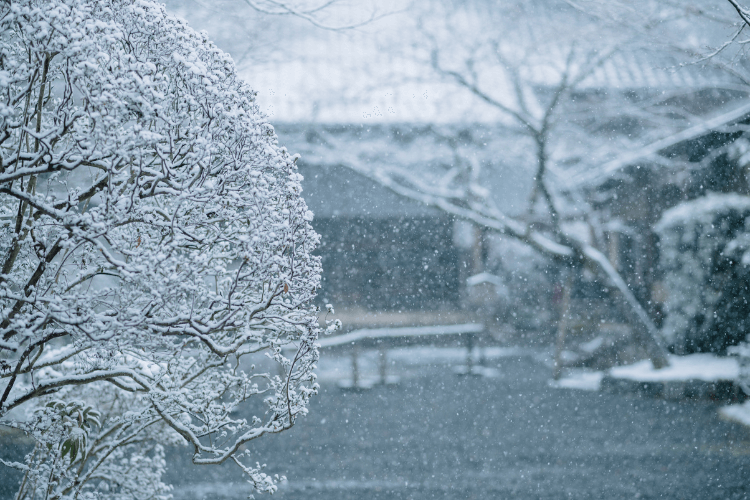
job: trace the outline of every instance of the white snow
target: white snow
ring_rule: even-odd
[[[466,323],[468,324],[450,325],[443,325],[416,327],[365,329],[356,330],[346,334],[325,338],[318,341],[320,347],[326,347],[337,346],[352,343],[366,339],[402,337],[434,336],[476,333],[481,333],[484,329],[484,325],[475,323]]]
[[[505,284],[503,280],[499,277],[495,275],[485,272],[483,272],[467,278],[467,286],[475,286],[481,284],[487,283],[495,285],[495,286],[504,288]]]
[[[386,354],[388,362],[387,368],[388,372],[387,383],[394,383],[400,380],[412,379],[421,376],[425,367],[440,365],[446,365],[465,370],[467,349],[459,347],[415,347],[389,349]],[[318,382],[338,384],[342,381],[350,381],[352,374],[351,358],[349,354],[335,355],[327,354],[321,358],[316,374]],[[381,359],[378,350],[371,349],[358,353],[358,362],[360,385],[379,381],[378,368]],[[538,358],[539,352],[528,349],[513,347],[487,347],[480,350],[485,361],[524,356]],[[476,346],[471,356],[475,363],[472,372],[489,378],[498,377],[499,373],[493,372],[494,368],[478,365],[480,353]]]
[[[669,355],[670,366],[660,370],[655,370],[649,360],[641,361],[631,365],[615,367],[609,370],[608,374],[615,378],[632,380],[642,382],[658,382],[700,380],[710,382],[724,380],[736,380],[739,375],[739,366],[736,358],[722,357],[706,353],[701,353],[684,356]],[[557,381],[549,380],[549,387],[597,391],[600,387],[601,382],[606,372],[585,370],[568,370],[566,376]],[[750,423],[750,406],[746,411]]]
[[[467,286],[472,287],[486,284],[494,286],[495,299],[502,298],[507,298],[510,292],[507,285],[501,277],[485,272],[483,272],[467,278]]]
[[[534,232],[530,234],[529,239],[533,241],[540,247],[546,249],[549,253],[563,256],[567,256],[572,255],[572,250],[566,246],[559,244],[539,233]]]
[[[604,336],[599,336],[590,341],[580,344],[580,348],[585,352],[590,354],[597,350],[597,349],[603,345],[604,341]]]
[[[598,371],[572,370],[564,377],[558,380],[549,380],[549,386],[555,388],[574,389],[579,390],[598,391],[600,388],[601,381],[605,373]]]
[[[590,225],[584,221],[574,221],[561,224],[562,231],[569,237],[574,239],[584,244],[588,245],[592,244],[592,235]]]
[[[609,369],[609,375],[615,378],[627,379],[644,382],[660,382],[684,380],[701,380],[705,381],[734,380],[738,378],[739,370],[737,358],[723,357],[708,353],[699,353],[683,356],[669,355],[670,366],[656,371],[649,360],[641,361],[632,365],[616,367]]]
[[[720,408],[719,412],[720,416],[729,420],[734,421],[747,426],[750,426],[750,401],[746,401],[745,403],[736,405],[731,405]]]
[[[750,225],[750,197],[733,194],[710,193],[706,196],[677,205],[664,213],[661,219],[654,227],[660,238],[660,264],[664,272],[662,286],[666,320],[661,330],[662,337],[671,345],[684,345],[687,341],[687,336],[697,334],[703,336],[709,334],[697,332],[695,324],[703,318],[713,324],[728,320],[721,311],[721,301],[725,299],[736,300],[721,289],[726,285],[718,285],[713,268],[726,260],[750,261],[747,236]],[[729,272],[726,279],[736,280],[741,269],[723,271],[718,274]],[[731,228],[730,221],[736,218],[740,221],[745,220],[744,227]],[[708,332],[712,330],[708,324],[700,328]],[[731,329],[732,320],[724,326]],[[704,340],[711,341],[707,336]]]
[[[661,219],[655,226],[656,231],[663,232],[668,228],[678,225],[693,224],[697,221],[710,225],[715,217],[717,213],[723,212],[734,211],[742,213],[750,210],[750,197],[734,194],[723,194],[711,193],[703,197],[676,206],[664,212]]]

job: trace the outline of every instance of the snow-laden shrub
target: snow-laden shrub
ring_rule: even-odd
[[[666,302],[666,318],[662,331],[668,343],[678,352],[724,352],[726,348],[743,340],[750,331],[750,211],[750,198],[734,194],[710,194],[705,197],[684,203],[666,211],[655,228],[660,237],[660,263],[665,273],[664,282],[668,296]]]
[[[310,254],[319,240],[309,223],[313,217],[303,200],[294,158],[277,145],[275,133],[255,103],[255,93],[239,79],[229,56],[151,0],[18,0],[0,3],[0,413],[0,425],[21,429],[37,443],[23,463],[3,463],[24,472],[18,498],[165,498],[170,488],[161,482],[165,445],[187,442],[195,464],[237,463],[259,491],[274,491],[275,485],[243,445],[249,441],[290,428],[316,390],[315,376],[317,321],[312,301],[320,282],[320,260]],[[252,364],[257,357],[280,366],[271,373],[258,372]],[[284,346],[291,348],[291,360],[281,353]]]

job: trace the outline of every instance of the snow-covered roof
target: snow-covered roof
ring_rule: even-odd
[[[328,125],[324,124],[280,124],[275,127],[280,141],[291,153],[301,153],[299,172],[306,178],[302,183],[306,201],[317,217],[346,216],[380,217],[436,215],[437,211],[406,199],[345,167],[354,162],[364,163],[379,168],[394,166],[421,178],[428,179],[438,178],[440,173],[455,167],[469,155],[483,166],[487,171],[485,188],[490,189],[498,208],[509,215],[515,215],[523,211],[531,188],[533,172],[525,159],[527,144],[498,125],[466,124],[439,127],[421,124]],[[461,144],[449,144],[445,137],[461,137]]]
[[[741,83],[736,77],[713,66],[701,64],[686,64],[672,55],[660,54],[656,51],[648,52],[640,51],[638,52],[619,52],[614,54],[580,84],[578,88],[591,89],[616,89],[626,91],[650,90],[671,91],[682,89],[709,88],[717,86],[736,86]]]
[[[397,195],[381,185],[370,180],[341,165],[344,160],[341,156],[342,151],[321,149],[326,138],[334,137],[338,138],[345,137],[347,142],[355,142],[361,147],[370,147],[387,131],[380,127],[374,131],[358,126],[323,126],[319,124],[286,124],[275,127],[280,141],[291,153],[299,153],[303,156],[298,162],[300,172],[304,178],[302,182],[305,200],[317,219],[333,217],[356,217],[377,218],[434,216],[438,214],[436,210]]]
[[[395,12],[358,30],[332,31],[321,30],[303,21],[288,18],[264,20],[276,31],[256,27],[258,37],[279,38],[267,41],[267,45],[280,44],[284,50],[262,57],[264,45],[248,46],[247,35],[225,12],[188,8],[170,0],[177,12],[206,30],[238,60],[240,72],[258,92],[259,102],[274,123],[423,123],[502,122],[506,116],[482,100],[445,79],[437,78],[430,66],[430,50],[418,36],[418,16],[399,2],[382,2],[381,12]],[[690,56],[680,59],[663,46],[649,47],[629,40],[579,84],[580,89],[671,91],[688,88],[737,85],[738,80],[730,74],[705,65],[684,63],[691,60]],[[520,16],[533,16],[540,22],[530,24],[528,37],[541,40],[544,45],[538,52],[538,64],[531,55],[523,78],[541,85],[550,85],[550,65],[563,64],[571,45],[585,43],[606,45],[609,40],[585,40],[586,28],[596,37],[591,21],[568,2],[560,0],[525,1]],[[460,29],[463,34],[484,30],[482,12],[503,7],[515,16],[510,6],[476,0],[459,4],[464,8]],[[555,40],[543,34],[550,22],[564,24],[571,40]],[[349,19],[366,16],[368,2],[345,3]],[[423,16],[431,3],[418,4]],[[513,38],[524,32],[509,34],[508,41],[512,49]],[[583,32],[583,40],[575,41],[575,31]],[[521,40],[517,52],[526,51]],[[459,35],[448,31],[446,37]],[[490,69],[487,78],[495,78]],[[498,80],[498,87],[508,86]]]
[[[652,161],[655,156],[681,143],[696,139],[722,127],[734,124],[747,118],[750,114],[750,104],[746,100],[731,103],[723,109],[705,118],[694,125],[671,135],[669,135],[635,150],[607,161],[602,162],[597,168],[588,167],[567,173],[566,188],[571,189],[588,186],[595,186],[605,181],[626,167],[640,163]]]
[[[250,12],[232,0],[217,0],[208,4],[202,0],[168,0],[168,4],[197,27],[206,29],[219,45],[233,55],[243,76],[258,91],[258,102],[278,129],[282,145],[303,154],[302,167],[308,170],[307,195],[318,214],[387,214],[402,209],[415,214],[427,209],[399,207],[393,194],[382,188],[374,189],[364,179],[342,181],[347,175],[337,166],[352,156],[402,166],[450,161],[450,150],[430,136],[404,145],[389,134],[416,124],[442,124],[449,127],[470,123],[499,131],[508,121],[507,115],[451,82],[438,78],[431,70],[429,48],[417,41],[414,13],[398,2],[361,0],[345,3],[344,19],[356,19],[370,7],[393,13],[360,29],[339,31],[321,30],[304,21],[288,17],[259,17],[250,23]],[[685,55],[684,59],[664,45],[652,45],[629,41],[613,45],[617,50],[577,85],[578,90],[595,94],[627,93],[677,95],[707,88],[738,88],[737,76],[706,63],[688,64],[698,56]],[[750,108],[740,102],[726,102],[720,113],[712,102],[695,114],[711,118],[678,133],[679,127],[661,128],[623,148],[609,147],[602,152],[579,144],[576,137],[566,142],[568,154],[573,161],[560,157],[565,166],[551,172],[567,190],[598,183],[633,163],[656,155],[671,144],[698,137],[715,125],[742,118]],[[518,13],[512,12],[512,2],[500,4],[487,0],[466,0],[452,5],[472,5],[458,23],[460,32],[469,33],[483,21],[482,12],[511,7],[510,14],[541,20],[530,24],[529,37],[546,43],[543,50],[534,51],[524,63],[526,80],[539,87],[550,86],[549,61],[564,61],[570,45],[543,32],[550,21],[563,25],[573,38],[595,46],[612,42],[594,26],[583,27],[573,2],[562,0],[531,0],[518,3]],[[488,165],[498,165],[491,155],[503,160],[502,175],[492,175],[498,202],[506,213],[518,214],[527,197],[529,182],[529,145],[512,135],[496,138],[480,154]],[[327,131],[342,140],[343,151],[317,146],[308,142],[305,134],[324,124]],[[700,34],[693,27],[690,37],[707,37],[690,43],[703,48],[728,36],[720,28],[702,25]],[[315,181],[317,174],[341,172],[323,183]],[[581,34],[587,29],[600,38],[588,40]],[[424,11],[437,0],[416,4]],[[227,6],[236,9],[236,15],[227,16]],[[370,203],[360,203],[366,193]],[[512,46],[515,34],[506,38]],[[358,129],[366,132],[358,135],[350,132]],[[492,67],[486,75],[492,82]]]
[[[316,40],[315,51],[323,55],[319,59],[253,68],[244,75],[258,91],[261,104],[272,120],[278,122],[360,123],[421,123],[504,122],[507,116],[467,91],[457,89],[454,84],[437,78],[426,80],[419,77],[430,69],[419,65],[419,56],[397,55],[379,52],[376,42],[366,39],[349,46],[337,39],[334,33]],[[718,86],[737,87],[740,82],[735,78],[714,68],[695,65],[681,66],[675,58],[659,57],[646,53],[623,53],[613,55],[577,86],[580,91],[626,91],[671,92]],[[539,70],[539,85],[545,85],[544,71]]]
[[[299,169],[304,178],[302,182],[304,197],[309,209],[314,213],[316,219],[338,217],[346,218],[355,217],[367,218],[434,217],[441,215],[438,211],[393,193],[386,188],[344,167],[336,165],[310,164],[302,160]]]

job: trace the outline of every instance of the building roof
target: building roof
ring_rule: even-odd
[[[366,19],[369,9],[382,4],[380,12],[394,12],[358,30],[330,31],[317,28],[299,19],[266,17],[252,27],[252,33],[243,30],[242,16],[250,18],[251,10],[231,17],[218,8],[201,10],[199,0],[189,7],[171,0],[174,9],[198,27],[207,29],[215,40],[238,61],[240,72],[258,92],[259,103],[273,122],[310,123],[488,123],[503,122],[504,115],[469,92],[458,89],[454,83],[436,77],[430,67],[430,50],[425,41],[418,37],[419,23],[442,22],[438,1],[416,3],[421,10],[404,10],[401,2],[357,2],[344,4],[345,19]],[[501,10],[511,21],[524,20],[527,27],[505,26],[501,31],[511,30],[503,41],[509,53],[524,54],[524,79],[539,85],[554,84],[556,67],[563,64],[571,47],[588,43],[605,48],[611,40],[622,40],[615,53],[580,83],[581,89],[671,91],[688,88],[737,85],[739,81],[733,74],[702,64],[683,64],[696,58],[688,55],[683,56],[663,45],[648,45],[611,30],[603,30],[596,24],[605,22],[575,8],[575,3],[562,0],[533,0],[504,4],[482,0],[459,2],[450,28],[444,34],[443,47],[459,46],[462,37],[485,31],[489,15]],[[478,62],[490,61],[488,68],[475,68],[502,90],[509,85],[488,54],[480,54]],[[541,47],[527,55],[529,40]],[[720,29],[706,24],[700,35]],[[447,57],[464,57],[445,49]],[[714,38],[721,39],[727,35],[720,31]],[[237,1],[229,4],[236,10]]]
[[[280,124],[276,128],[280,143],[292,153],[300,153],[299,171],[306,178],[303,182],[304,196],[308,204],[317,217],[356,216],[381,218],[399,216],[435,216],[438,211],[403,197],[345,167],[353,162],[362,162],[376,169],[394,166],[428,182],[437,182],[441,177],[462,166],[467,159],[478,162],[483,168],[492,171],[481,177],[489,183],[483,187],[489,189],[499,209],[510,215],[516,215],[523,210],[531,188],[532,171],[525,160],[526,143],[499,125],[467,124],[437,127],[420,124],[338,125],[312,124]],[[451,143],[445,138],[459,138],[460,143]]]
[[[350,218],[355,217],[368,218],[435,217],[441,214],[438,211],[400,196],[349,169],[338,165],[312,164],[301,161],[299,171],[305,177],[302,183],[305,201],[314,214],[316,219],[327,218]]]
[[[733,103],[694,125],[671,135],[664,137],[631,152],[602,163],[598,168],[587,168],[569,172],[566,182],[566,189],[575,189],[595,186],[606,181],[626,168],[640,163],[647,164],[660,164],[656,156],[663,155],[679,144],[699,138],[724,127],[746,120],[750,117],[750,103],[746,102]]]
[[[429,51],[415,41],[415,17],[411,11],[401,11],[401,1],[369,3],[396,12],[359,30],[321,30],[304,21],[287,17],[260,17],[247,29],[251,11],[238,11],[230,17],[221,6],[241,9],[234,0],[217,0],[208,4],[200,0],[167,0],[169,4],[198,28],[206,28],[219,45],[234,56],[242,74],[258,92],[258,99],[289,151],[302,153],[301,167],[308,203],[319,216],[347,215],[388,216],[395,213],[428,214],[430,210],[401,198],[341,167],[352,159],[383,167],[394,164],[429,177],[455,163],[455,151],[435,134],[425,133],[434,125],[459,133],[469,132],[471,150],[460,151],[466,159],[473,155],[484,167],[493,169],[489,185],[500,208],[512,216],[522,211],[529,192],[534,162],[530,142],[503,128],[507,117],[475,96],[431,74]],[[687,54],[684,59],[664,45],[652,45],[627,42],[579,83],[578,90],[592,94],[633,93],[674,94],[713,87],[737,88],[740,81],[733,73],[705,64],[683,64],[697,58]],[[490,0],[470,0],[446,3],[468,8],[455,21],[457,33],[474,33],[499,8],[509,9],[507,15],[540,20],[528,24],[528,37],[547,45],[524,60],[525,79],[538,87],[548,87],[555,79],[549,75],[550,61],[565,61],[566,42],[544,32],[549,22],[555,22],[569,38],[581,38],[586,28],[598,37],[588,41],[603,46],[618,35],[579,21],[587,16],[576,9],[577,2],[562,0],[534,0],[498,3]],[[604,134],[593,139],[606,144],[601,151],[578,137],[564,137],[555,147],[566,150],[560,155],[550,151],[550,172],[571,189],[601,181],[634,161],[659,154],[661,146],[677,138],[706,133],[702,124],[681,132],[684,123],[644,130],[640,122],[633,136],[619,146]],[[695,46],[705,47],[728,36],[721,26],[702,26],[700,31],[689,25],[683,28]],[[731,102],[719,114],[713,103],[687,112],[704,117],[730,113],[734,119],[745,113],[744,102]],[[346,18],[355,19],[363,1],[354,2]],[[489,70],[484,76],[501,87],[501,77]],[[511,54],[518,29],[506,37]],[[416,4],[428,11],[437,0]],[[320,139],[323,135],[335,141],[337,148]],[[626,157],[614,157],[624,151],[632,152]]]

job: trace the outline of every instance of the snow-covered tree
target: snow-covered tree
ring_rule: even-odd
[[[430,130],[442,144],[452,145],[454,154],[440,162],[411,158],[407,163],[395,161],[393,153],[384,154],[365,146],[349,145],[329,133],[310,146],[309,156],[330,157],[337,154],[341,164],[400,194],[472,223],[490,233],[497,233],[524,243],[566,268],[593,270],[602,285],[611,288],[657,368],[669,364],[656,327],[641,304],[603,252],[603,232],[596,213],[578,193],[566,192],[571,178],[657,137],[668,128],[679,130],[678,109],[663,105],[661,93],[654,99],[634,92],[610,92],[613,86],[628,86],[634,82],[617,80],[620,67],[638,65],[630,53],[622,56],[622,48],[632,49],[638,34],[601,15],[583,12],[563,1],[512,2],[501,5],[481,0],[460,3],[437,0],[417,8],[413,40],[395,39],[394,44],[407,47],[425,82],[438,82],[446,87],[445,99],[452,103],[469,101],[496,123],[505,140],[499,147],[467,127],[434,126]],[[532,182],[525,209],[510,215],[499,208],[495,166],[499,164],[526,171]],[[569,226],[582,222],[592,226],[583,239]],[[458,120],[472,120],[464,115]]]
[[[660,236],[660,258],[665,277],[667,317],[662,332],[666,341],[681,353],[708,351],[723,352],[730,346],[738,344],[750,333],[750,307],[747,296],[750,285],[750,197],[734,194],[711,194],[679,205],[665,212],[656,228]]]
[[[508,2],[435,0],[417,3],[367,37],[377,41],[377,56],[366,50],[349,50],[365,68],[358,75],[317,56],[335,45],[309,37],[300,50],[306,71],[280,66],[267,73],[304,80],[303,102],[341,103],[344,99],[380,104],[363,121],[432,120],[432,126],[414,129],[453,150],[439,158],[432,147],[407,159],[394,147],[374,148],[368,141],[316,128],[304,155],[350,168],[402,195],[471,222],[485,233],[499,233],[531,247],[565,267],[573,268],[589,284],[609,288],[645,345],[656,365],[667,364],[660,336],[646,309],[651,282],[632,280],[633,273],[649,278],[652,274],[619,269],[608,233],[650,235],[644,221],[605,220],[612,214],[600,209],[611,193],[591,193],[600,182],[629,183],[628,166],[684,170],[685,164],[663,154],[665,150],[717,127],[712,115],[735,103],[748,93],[727,65],[697,66],[694,50],[715,39],[716,29],[696,30],[693,7],[701,2],[535,0]],[[508,209],[503,200],[510,182],[501,172],[524,171],[530,187],[524,209]],[[338,106],[311,106],[309,117],[286,119],[352,122]],[[490,121],[502,140],[490,140],[482,129]],[[374,88],[393,98],[367,100]],[[330,82],[340,85],[327,98],[321,88]],[[315,78],[315,68],[337,68],[321,77]],[[408,114],[409,102],[428,111]],[[630,288],[622,274],[625,270],[636,287]],[[404,138],[394,126],[395,144]],[[336,63],[345,56],[337,51]]]
[[[449,126],[433,128],[443,144],[452,144],[454,155],[441,162],[413,159],[405,164],[367,148],[347,147],[331,133],[310,147],[310,156],[329,157],[340,150],[341,163],[400,194],[471,222],[487,232],[494,232],[527,244],[542,254],[614,291],[623,311],[657,367],[668,363],[660,334],[643,305],[649,296],[637,297],[607,256],[607,231],[623,221],[607,224],[607,213],[593,207],[602,205],[601,194],[591,187],[619,175],[614,182],[626,180],[625,167],[647,164],[683,170],[662,153],[669,147],[706,133],[717,126],[708,119],[730,101],[748,93],[735,75],[724,66],[701,67],[682,63],[695,60],[684,48],[670,43],[678,36],[698,44],[708,39],[704,36],[688,37],[694,26],[670,20],[674,9],[659,2],[614,2],[549,0],[497,3],[477,0],[460,3],[436,0],[423,8],[415,30],[421,37],[412,42],[422,50],[412,51],[429,79],[452,85],[445,97],[455,103],[454,93],[479,103],[474,109],[493,112],[506,141],[493,144],[470,126],[453,128],[461,134],[453,134]],[[500,209],[497,164],[527,171],[532,185],[525,210],[511,213]]]
[[[256,105],[254,92],[238,78],[230,57],[151,0],[16,0],[0,4],[0,405],[0,425],[19,429],[34,439],[35,446],[24,462],[1,462],[24,472],[17,498],[165,498],[170,487],[162,482],[165,445],[187,443],[195,464],[237,463],[258,491],[274,491],[275,484],[244,446],[248,441],[291,428],[317,390],[313,371],[318,355],[315,343],[319,331],[313,299],[320,284],[320,262],[311,253],[319,239],[309,224],[313,217],[303,201],[294,157],[278,146],[274,131]],[[254,360],[267,359],[281,367],[273,375],[255,370]]]

